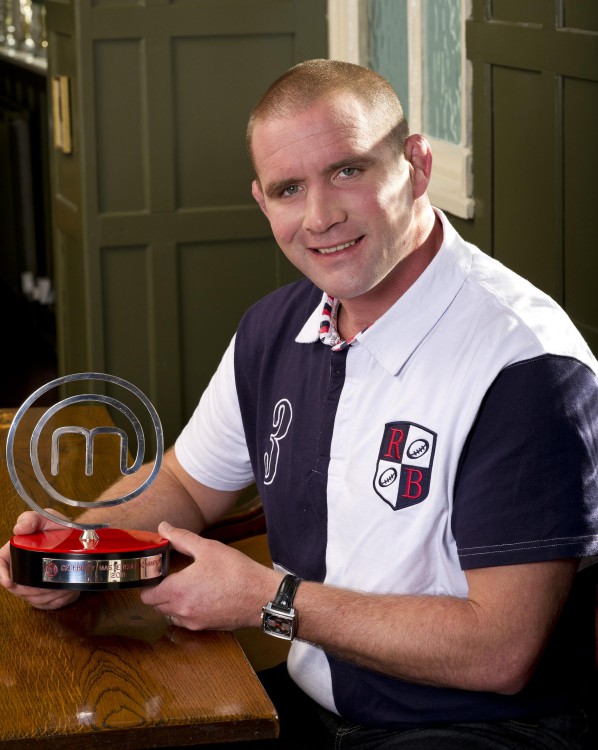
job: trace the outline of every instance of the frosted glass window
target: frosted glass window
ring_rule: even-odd
[[[424,132],[434,137],[457,144],[461,142],[461,0],[424,0],[422,4],[424,88],[423,120]]]
[[[391,84],[399,96],[406,116],[409,117],[409,82],[407,16],[407,0],[368,0],[369,44],[370,67],[385,77]]]

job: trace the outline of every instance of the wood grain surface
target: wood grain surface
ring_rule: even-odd
[[[277,736],[277,719],[274,709],[232,633],[195,633],[171,626],[163,616],[141,603],[138,589],[84,593],[74,605],[54,612],[36,610],[1,588],[0,599],[0,748],[109,748],[116,750],[215,743]],[[85,479],[83,469],[83,439],[74,439],[69,447],[61,448],[62,494],[77,493],[82,483],[86,493],[95,486],[97,495],[118,472],[113,445],[96,449],[94,477]],[[28,507],[14,489],[4,461],[6,437],[15,410],[0,411],[0,540],[4,543],[10,537],[15,518]],[[101,407],[70,406],[67,422],[92,427],[102,419]],[[28,437],[15,441],[15,460],[22,474],[31,478]],[[46,470],[48,457],[40,439],[40,465]],[[44,412],[40,408],[29,409],[34,424]],[[49,429],[66,417],[57,413]],[[175,567],[185,564],[184,558],[174,558]]]

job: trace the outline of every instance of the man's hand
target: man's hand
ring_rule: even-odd
[[[7,542],[0,550],[0,584],[13,594],[25,600],[34,607],[39,609],[52,610],[63,607],[75,601],[79,597],[79,592],[65,589],[52,589],[29,587],[13,583],[11,579],[10,558],[10,542]],[[13,530],[14,535],[26,535],[50,529],[65,528],[58,523],[54,523],[32,511],[26,511],[19,516]]]
[[[170,541],[176,550],[193,558],[193,563],[181,571],[170,575],[156,587],[144,589],[141,595],[142,601],[168,616],[175,624],[191,630],[230,630],[243,627],[259,626],[262,606],[273,597],[282,578],[281,574],[252,560],[240,552],[219,542],[202,538],[191,532],[177,528],[163,521],[158,528],[158,532]]]

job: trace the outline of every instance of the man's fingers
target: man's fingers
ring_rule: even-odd
[[[33,511],[24,511],[17,519],[13,530],[13,534],[18,535],[25,535],[35,533],[45,529],[62,528],[58,522],[54,523]],[[58,518],[64,518],[66,517],[50,509],[47,510]]]
[[[66,590],[46,589],[22,586],[22,585],[11,583],[7,588],[15,595],[26,601],[34,608],[46,610],[53,610],[61,608],[75,601],[79,595],[79,591]]]

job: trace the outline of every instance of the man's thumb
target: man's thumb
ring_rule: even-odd
[[[188,556],[195,557],[198,538],[196,534],[188,530],[175,527],[163,520],[158,527],[158,532],[163,538],[167,539],[176,550]]]

